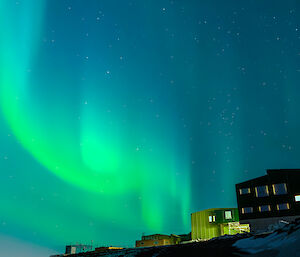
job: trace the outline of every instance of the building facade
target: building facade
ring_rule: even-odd
[[[93,249],[92,245],[76,244],[72,245],[67,245],[66,247],[65,254],[73,254],[85,252],[90,251],[94,250]]]
[[[231,235],[235,234],[249,231],[249,225],[240,225],[239,221],[238,208],[216,208],[214,209],[209,209],[190,214],[191,215],[192,233],[191,231],[192,240],[208,240],[212,238],[221,236],[226,234]]]
[[[169,235],[157,234],[153,234],[155,235],[142,236],[142,240],[137,240],[136,243],[136,247],[150,247],[155,246],[172,245],[180,243],[181,240],[179,236],[175,235]]]
[[[108,247],[99,247],[95,248],[95,252],[109,252],[118,251],[124,249],[124,247],[118,247],[110,246]]]
[[[267,175],[252,179],[236,185],[236,192],[240,222],[250,224],[251,232],[259,232],[273,229],[285,223],[291,222],[300,217],[300,169],[280,169],[278,170],[267,170]]]

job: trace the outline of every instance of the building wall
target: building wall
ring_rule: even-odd
[[[67,244],[65,253],[68,254],[72,254],[84,252],[88,251],[92,251],[93,249],[94,248],[90,245],[76,244],[74,245],[68,245]]]
[[[111,247],[99,247],[95,248],[95,251],[100,252],[111,251],[115,251],[120,250],[125,248],[121,247],[115,247],[109,246]]]
[[[205,210],[205,211],[196,212],[191,214],[192,234],[192,240],[199,239],[207,239],[220,236],[221,234],[220,228],[219,224],[210,224],[208,221],[209,211]]]
[[[171,238],[167,239],[157,239],[141,240],[137,240],[136,243],[136,247],[147,247],[158,246],[169,245],[176,244],[175,240]]]
[[[77,249],[76,246],[66,246],[66,252],[64,253],[69,254],[75,254]]]
[[[142,236],[142,240],[153,240],[164,239],[168,239],[172,236],[168,235],[158,234],[154,234],[152,235]]]
[[[229,230],[225,228],[229,222],[235,222],[239,221],[238,212],[237,208],[227,208],[229,209],[222,208],[217,209],[211,209],[205,210],[191,214],[192,234],[192,240],[201,239],[205,240],[220,236],[225,234]],[[225,211],[231,211],[232,215],[232,219],[225,219]],[[215,216],[215,222],[209,222],[209,216]]]
[[[275,228],[278,226],[285,224],[279,221],[293,222],[295,219],[300,218],[300,214],[299,216],[293,216],[273,217],[266,218],[250,219],[241,221],[242,224],[249,224],[250,226],[251,232],[257,233],[274,229]]]
[[[272,221],[276,222],[279,220],[284,218],[288,220],[293,219],[300,215],[300,201],[296,201],[296,196],[300,194],[300,170],[295,170],[283,169],[281,170],[268,170],[266,175],[243,182],[236,185],[236,192],[240,219],[242,223],[247,223],[251,221],[251,231],[254,232],[260,231],[269,227]],[[279,184],[286,184],[286,192],[283,194],[277,194],[274,190],[274,185]],[[266,196],[257,197],[256,189],[261,186],[266,186],[268,193]],[[285,210],[278,209],[278,204],[288,204],[289,207]],[[269,206],[269,211],[262,211],[260,206]],[[241,193],[240,190],[244,190],[249,189],[248,193]],[[289,216],[292,218],[285,218]],[[247,212],[244,211],[248,208]],[[255,219],[259,219],[256,222]]]
[[[178,244],[181,240],[180,236],[172,235],[174,234],[168,235],[158,234],[154,234],[152,235],[142,236],[142,240],[137,240],[136,243],[136,247],[150,247],[154,246],[171,245]]]

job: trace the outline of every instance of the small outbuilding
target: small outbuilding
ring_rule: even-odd
[[[154,234],[152,235],[142,236],[142,239],[136,241],[136,247],[150,247],[155,246],[172,245],[180,243],[181,239],[180,236],[174,235],[173,234],[169,235],[158,234]]]

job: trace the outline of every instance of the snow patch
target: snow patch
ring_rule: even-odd
[[[288,256],[292,257],[300,257],[300,224],[294,224],[288,225],[281,229],[276,231],[268,235],[260,235],[254,236],[236,241],[233,245],[234,246],[247,253],[252,254],[261,253],[265,251],[271,250],[275,250],[279,254],[276,256],[284,257]]]

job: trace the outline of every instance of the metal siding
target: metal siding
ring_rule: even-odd
[[[231,210],[233,218],[230,222],[239,220],[238,216],[238,212],[237,208],[232,208],[224,209],[226,208],[222,208],[218,209],[211,209],[205,210],[191,214],[192,232],[192,239],[211,239],[211,238],[220,236],[224,233],[222,233],[221,224],[225,224],[229,222],[225,220],[224,213],[225,210]],[[216,222],[214,223],[209,223],[208,217],[211,215],[215,215],[216,217]]]

